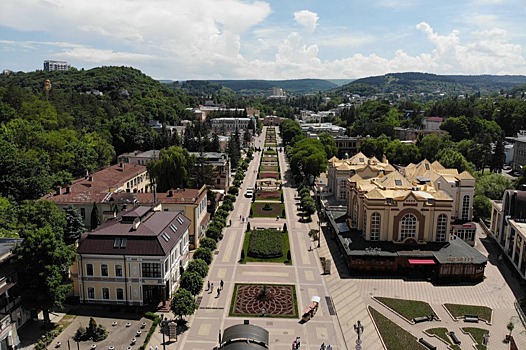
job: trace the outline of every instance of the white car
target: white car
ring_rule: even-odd
[[[249,189],[247,189],[245,193],[245,197],[250,198],[254,197],[253,196],[253,190]]]

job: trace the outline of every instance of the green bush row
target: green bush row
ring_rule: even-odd
[[[279,257],[283,255],[283,252],[281,236],[281,232],[273,229],[265,229],[263,230],[256,230],[251,232],[248,250],[248,255],[252,257],[263,258],[268,258]]]

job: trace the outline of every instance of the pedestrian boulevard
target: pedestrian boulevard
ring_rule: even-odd
[[[309,229],[318,229],[318,219],[315,213],[310,223],[299,222],[298,210],[295,198],[297,191],[286,183],[285,174],[287,168],[284,151],[279,153],[281,176],[284,182],[283,188],[286,214],[286,219],[266,218],[249,218],[251,199],[243,196],[247,187],[253,187],[256,181],[256,172],[262,152],[256,152],[254,159],[251,163],[230,217],[231,225],[224,230],[224,238],[219,242],[207,279],[217,287],[221,279],[226,283],[220,295],[204,291],[197,297],[201,304],[195,314],[188,317],[188,329],[180,335],[178,341],[169,344],[166,349],[209,350],[219,345],[219,332],[230,326],[242,323],[247,318],[251,324],[262,326],[269,331],[269,348],[275,350],[290,350],[292,341],[297,337],[301,337],[301,349],[318,350],[322,343],[332,345],[333,350],[360,348],[370,350],[380,350],[384,347],[366,307],[371,305],[391,320],[410,332],[417,338],[423,337],[439,349],[448,349],[445,344],[424,334],[423,330],[435,327],[452,328],[462,342],[462,349],[472,349],[470,337],[460,332],[458,328],[474,325],[451,319],[443,307],[442,303],[480,304],[490,306],[494,311],[494,321],[492,326],[479,323],[474,326],[491,330],[489,349],[503,350],[509,347],[502,341],[507,332],[506,325],[511,319],[515,324],[514,337],[520,349],[526,349],[526,333],[512,304],[516,297],[495,265],[488,263],[485,281],[474,286],[449,286],[437,287],[427,282],[388,278],[351,278],[339,258],[336,242],[325,234],[321,236],[320,248],[308,235]],[[299,313],[309,304],[313,294],[321,297],[320,309],[310,321],[300,325],[299,319],[256,317],[230,317],[229,312],[235,283],[295,284]],[[247,223],[240,220],[240,216],[249,220],[251,228],[268,227],[281,229],[286,222],[291,246],[292,265],[264,263],[238,263]],[[412,325],[374,300],[373,295],[405,299],[420,300],[429,302],[441,320]],[[329,258],[333,261],[332,273],[324,276],[319,257]],[[360,345],[356,346],[357,334],[354,328],[358,320],[364,326]],[[156,332],[149,343],[153,345],[162,344],[161,333]],[[263,147],[264,133],[255,142],[256,147]],[[480,243],[477,248],[487,255]]]

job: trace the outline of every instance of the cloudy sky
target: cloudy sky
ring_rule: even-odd
[[[415,71],[445,74],[526,74],[526,0],[520,0],[270,0],[264,1],[246,0],[0,0],[0,70],[29,71],[41,69],[44,59],[64,60],[78,68],[115,65],[136,67],[156,79],[251,79],[356,78],[393,72]]]

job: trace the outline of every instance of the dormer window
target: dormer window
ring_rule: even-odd
[[[434,203],[434,199],[432,198],[428,198],[427,201],[428,206],[429,205],[433,205]]]
[[[393,203],[393,198],[387,198],[386,201],[388,205],[392,205]]]

